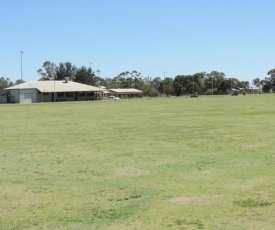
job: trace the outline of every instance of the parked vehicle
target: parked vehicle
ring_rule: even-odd
[[[120,98],[118,97],[113,96],[109,96],[109,99],[112,100],[120,100]]]

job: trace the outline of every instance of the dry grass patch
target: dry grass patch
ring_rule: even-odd
[[[132,166],[125,166],[127,167],[122,167],[117,169],[114,174],[115,175],[119,177],[135,177],[147,174],[147,172],[145,172],[145,171]]]
[[[193,196],[195,195],[191,195],[189,196],[175,197],[170,200],[174,203],[183,204],[205,204],[212,203],[221,196],[217,195],[201,195]]]

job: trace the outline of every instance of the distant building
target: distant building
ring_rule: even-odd
[[[92,100],[96,100],[100,99],[100,94],[103,90],[98,87],[92,86],[70,81],[67,79],[63,80],[53,81],[31,81],[27,82],[17,85],[11,87],[5,88],[1,96],[1,103],[27,103],[63,101],[77,101]]]
[[[142,98],[143,96],[143,91],[137,89],[131,88],[129,89],[109,89],[110,94],[111,96],[115,96],[123,99],[124,98]]]
[[[101,90],[100,94],[102,99],[108,99],[111,94],[110,93],[108,89],[107,90],[105,86],[99,86],[99,87]]]

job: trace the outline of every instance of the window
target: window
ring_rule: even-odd
[[[63,92],[58,92],[57,95],[58,98],[61,98],[65,96],[65,93]]]
[[[93,95],[93,92],[87,92],[87,96],[90,97],[94,96]]]
[[[79,92],[79,97],[85,97],[86,96],[86,92]]]
[[[66,97],[73,97],[73,92],[66,92]]]

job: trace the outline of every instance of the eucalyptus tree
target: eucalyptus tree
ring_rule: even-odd
[[[192,93],[197,92],[201,93],[202,89],[204,82],[203,84],[204,73],[196,73],[193,75],[177,75],[174,80],[173,84],[175,92],[175,95],[178,96],[182,95],[186,93]]]
[[[133,88],[133,79],[130,77],[126,77],[128,78],[122,78],[120,83],[120,87],[123,88]]]
[[[266,77],[262,79],[258,78],[253,79],[253,85],[255,85],[255,86],[260,88],[261,87],[263,91],[267,93],[271,90],[274,92],[275,90],[275,68],[270,70],[269,70],[267,74],[268,75],[270,76],[268,77]]]
[[[239,81],[237,84],[237,88],[240,89],[249,89],[250,88],[250,84],[249,81]]]
[[[272,90],[273,87],[269,77],[264,78],[261,82],[262,84],[262,88],[265,93],[271,92],[269,91]]]
[[[193,76],[193,81],[197,84],[197,88],[196,92],[201,93],[203,88],[204,84],[203,80],[205,76],[205,72],[197,72],[199,73],[195,73]]]
[[[273,91],[275,90],[275,68],[273,69],[270,70],[270,72],[269,70],[267,74],[271,77],[267,78],[267,81],[269,81],[269,85],[270,84]]]
[[[237,81],[235,81],[235,78],[225,78],[221,83],[219,86],[218,90],[219,90],[224,94],[231,90],[231,89],[236,88],[237,84]]]
[[[144,83],[143,79],[142,78],[141,73],[135,70],[133,71],[128,71],[122,72],[112,79],[111,85],[119,86],[119,88],[132,88],[141,89],[141,88]]]
[[[175,92],[175,95],[178,96],[179,96],[186,92],[186,88],[187,86],[190,82],[192,78],[190,74],[190,76],[182,75],[177,75],[174,79],[173,84]]]
[[[42,77],[38,80],[52,80],[56,79],[57,68],[56,64],[50,61],[45,61],[43,64],[42,68],[39,68],[37,71],[37,73]]]
[[[261,83],[261,82],[260,78],[257,78],[253,79],[253,85],[257,87],[260,87]]]
[[[70,80],[73,81],[75,77],[77,71],[77,67],[70,62],[61,63],[63,62],[59,63],[59,65],[56,69],[56,77],[58,80],[62,80],[65,77],[69,77]]]
[[[173,79],[169,77],[166,77],[163,81],[163,93],[168,96],[171,95],[175,94],[174,93]]]
[[[270,70],[269,70],[267,74],[274,78],[275,78],[275,68]]]
[[[7,88],[14,85],[14,83],[8,78],[1,77],[0,80],[0,95],[2,93],[3,89]]]
[[[152,79],[152,84],[151,82],[153,89],[154,87],[154,94],[156,95],[160,93],[163,93],[162,80],[160,77],[156,77]]]
[[[162,81],[160,77],[155,77],[155,78],[147,76],[148,77],[143,78],[143,84],[141,88],[141,91],[142,89],[144,95],[151,96],[159,96],[160,92],[163,92],[163,90],[164,89],[160,88],[161,84],[161,80]]]
[[[85,66],[81,66],[83,67],[77,69],[75,76],[74,81],[77,82],[84,84],[91,85],[96,85],[96,81],[97,81],[95,74],[92,70],[91,68],[86,68]]]
[[[18,85],[24,83],[25,81],[21,79],[19,79],[15,81],[14,84],[14,85]]]
[[[142,77],[134,77],[133,79],[133,83],[132,88],[139,89],[140,90],[144,84],[144,79],[143,81]]]
[[[147,76],[148,77],[143,78],[144,85],[148,85],[152,88],[153,92],[154,97],[159,95],[159,93],[163,93],[163,82],[160,77],[155,77],[155,78]]]
[[[214,71],[209,72],[211,73],[206,73],[203,80],[204,82],[204,87],[203,85],[204,91],[212,91],[212,90],[218,94],[221,89],[221,85],[222,83],[225,79],[225,74],[222,72]]]

